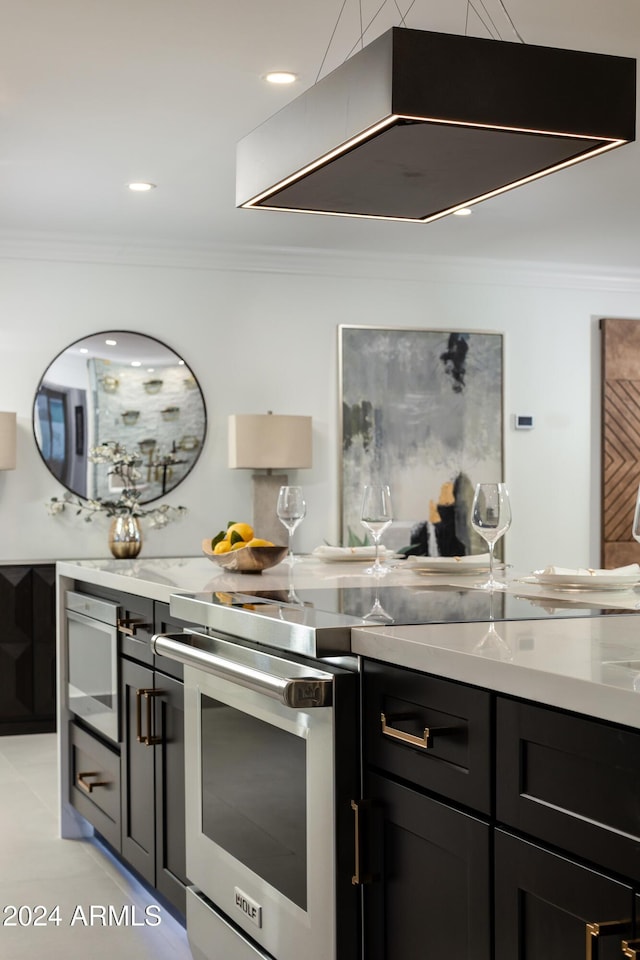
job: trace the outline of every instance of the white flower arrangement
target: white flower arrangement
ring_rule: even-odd
[[[53,497],[45,504],[51,517],[57,515],[69,508],[76,507],[76,515],[84,514],[85,522],[91,522],[96,514],[105,514],[109,517],[126,516],[148,518],[149,527],[162,528],[169,523],[184,516],[188,509],[183,506],[175,507],[165,504],[144,510],[139,501],[141,493],[136,485],[143,476],[137,466],[142,462],[142,457],[135,453],[130,453],[117,443],[104,443],[90,450],[88,458],[92,463],[109,464],[109,474],[117,476],[122,482],[122,491],[118,499],[83,499],[68,492],[61,497]],[[173,453],[162,457],[162,465],[177,462],[177,458]]]

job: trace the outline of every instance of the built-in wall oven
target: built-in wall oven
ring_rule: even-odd
[[[66,597],[66,621],[68,641],[68,702],[69,710],[109,740],[117,743],[119,738],[118,707],[118,640],[119,606],[115,603],[67,590]]]
[[[226,635],[189,631],[184,636],[157,635],[152,641],[156,655],[170,657],[184,663],[185,702],[187,873],[191,883],[187,900],[187,928],[192,951],[197,960],[302,960],[354,960],[359,947],[358,891],[354,883],[355,857],[355,818],[351,800],[358,795],[357,731],[357,674],[339,665],[308,660],[293,653],[282,654]]]

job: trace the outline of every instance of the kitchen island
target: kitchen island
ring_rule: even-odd
[[[359,672],[363,714],[362,792],[352,798],[359,839],[354,886],[362,890],[366,960],[411,959],[422,955],[458,957],[470,960],[585,956],[585,945],[615,957],[632,938],[636,891],[640,886],[639,836],[640,770],[640,620],[615,593],[606,608],[591,602],[588,595],[567,605],[566,597],[538,596],[514,583],[506,597],[469,589],[468,578],[417,578],[402,566],[374,585],[357,564],[324,564],[311,559],[256,575],[233,575],[217,569],[207,559],[66,562],[58,564],[62,836],[73,836],[87,827],[68,798],[71,767],[65,732],[72,720],[66,702],[66,648],[63,595],[67,589],[96,594],[122,593],[165,607],[176,594],[223,611],[225,622],[261,622],[281,631],[287,623],[298,639],[306,633],[337,637],[334,649],[319,650],[318,670],[331,663]],[[376,596],[396,622],[392,625],[362,623]],[[540,927],[551,922],[557,946],[542,945]],[[413,908],[417,888],[428,893],[419,912]],[[178,621],[187,619],[178,600],[170,612]],[[238,957],[264,956],[250,945]],[[164,657],[155,655],[155,671],[162,671]]]
[[[640,727],[640,622],[632,609],[595,607],[589,602],[581,603],[581,598],[520,599],[521,590],[515,581],[506,595],[495,595],[493,611],[488,596],[468,588],[468,578],[432,577],[426,583],[399,567],[380,583],[383,592],[399,586],[407,597],[420,592],[424,596],[417,615],[437,619],[437,623],[404,623],[415,611],[399,610],[399,625],[365,624],[361,620],[372,592],[371,578],[362,572],[363,564],[322,562],[307,557],[294,566],[292,574],[284,564],[262,574],[241,575],[227,572],[203,558],[58,562],[58,611],[65,608],[60,596],[73,582],[105,587],[168,604],[175,593],[209,594],[238,591],[250,595],[268,592],[284,601],[292,588],[297,599],[303,599],[306,591],[327,591],[328,610],[334,613],[338,591],[361,591],[365,599],[350,608],[348,599],[342,604],[345,614],[353,620],[351,651],[357,655],[424,672],[428,672],[619,723]],[[316,607],[324,609],[321,598],[314,596]]]

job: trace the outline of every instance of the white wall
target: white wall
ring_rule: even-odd
[[[505,334],[505,476],[511,491],[514,520],[506,541],[509,558],[522,571],[546,564],[599,564],[599,340],[596,321],[599,316],[640,317],[640,276],[618,277],[476,262],[441,263],[293,252],[183,257],[183,266],[170,266],[170,255],[159,253],[137,263],[108,262],[104,251],[89,254],[60,247],[46,253],[0,256],[0,409],[18,411],[18,469],[0,475],[0,560],[107,557],[105,517],[87,525],[79,516],[48,517],[43,502],[63,491],[47,471],[36,450],[31,425],[32,400],[39,378],[54,356],[71,341],[104,329],[128,329],[157,336],[184,357],[201,383],[208,409],[209,433],[198,466],[168,501],[189,507],[187,519],[162,531],[146,531],[145,556],[199,555],[201,538],[213,535],[230,519],[251,519],[250,473],[226,467],[227,414],[272,411],[313,416],[314,468],[291,475],[307,489],[308,516],[296,535],[297,548],[308,551],[325,538],[336,542],[338,530],[338,447],[337,327],[340,323],[501,331]],[[515,413],[533,414],[537,426],[530,432],[515,432],[510,421]]]

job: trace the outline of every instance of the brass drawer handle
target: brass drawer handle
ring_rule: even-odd
[[[585,926],[586,944],[586,951],[585,956],[586,960],[599,960],[599,941],[601,936],[605,936],[619,934],[628,934],[631,929],[631,920],[621,920],[619,921],[587,922]],[[636,952],[632,950],[629,954],[625,952],[625,946],[631,946],[627,941],[622,941],[622,949],[624,955],[633,959],[636,957]]]
[[[364,811],[368,810],[371,805],[371,801],[363,800],[352,801],[351,806],[355,816],[354,835],[355,848],[354,865],[354,873],[352,876],[352,885],[365,885],[373,882],[373,877],[368,873],[362,872],[362,859],[361,855],[362,839],[362,829],[361,817]]]
[[[629,958],[629,960],[636,960],[640,954],[640,940],[636,939],[631,941],[622,940],[622,952],[623,956]]]
[[[392,727],[388,725],[385,713],[381,713],[381,727],[383,735],[417,747],[424,750],[429,749],[431,733],[429,727],[425,727],[423,736],[419,736],[407,733]],[[389,721],[396,719],[402,719],[401,715],[389,716]]]
[[[137,620],[132,618],[117,618],[117,627],[118,631],[128,636],[136,638],[136,630],[143,627],[150,628],[152,625],[141,620]]]
[[[154,715],[152,709],[152,701],[154,697],[161,695],[166,691],[154,688],[143,688],[136,690],[136,738],[138,742],[142,743],[146,746],[153,746],[162,743],[162,736],[157,736],[155,733]],[[146,716],[146,735],[142,735],[141,701],[143,696],[145,698]]]
[[[109,781],[99,780],[91,782],[87,782],[86,778],[91,777],[97,777],[101,775],[96,771],[92,771],[79,772],[76,778],[77,786],[87,793],[91,794],[95,787],[109,786]]]

